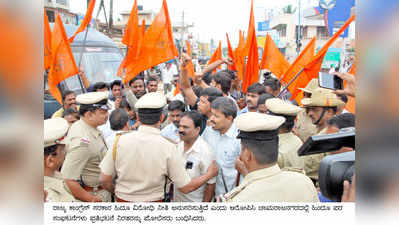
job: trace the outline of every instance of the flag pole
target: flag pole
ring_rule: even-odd
[[[287,89],[299,76],[304,70],[304,68],[300,70],[289,82],[284,88],[283,90],[279,92],[279,94],[275,97],[280,97],[283,92],[285,92],[286,89],[287,91]]]
[[[82,61],[83,54],[87,38],[88,32],[88,28],[89,24],[86,28],[85,35],[83,42],[82,48],[81,49],[78,67],[80,71],[80,69]],[[80,85],[82,89],[82,92],[85,93],[86,91],[83,85],[82,78],[81,80],[80,74],[78,74],[79,80]]]
[[[91,24],[88,24],[85,30],[85,36],[83,42],[83,43],[80,54],[79,62],[78,67],[80,71],[80,69],[83,56],[83,54],[86,43],[88,33],[88,29],[90,25]],[[86,91],[83,84],[82,80],[80,76],[80,74],[78,74],[79,82],[80,85],[83,93],[87,92]],[[87,7],[89,6],[89,2],[94,0],[88,0],[87,3]]]

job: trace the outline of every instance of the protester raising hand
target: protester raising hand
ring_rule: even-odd
[[[350,96],[355,97],[356,81],[355,76],[346,72],[342,73],[336,72],[337,73],[333,73],[342,79],[347,82],[347,84],[343,90],[336,90],[332,93],[339,94],[344,94]]]

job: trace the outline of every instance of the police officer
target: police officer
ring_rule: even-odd
[[[58,171],[64,161],[65,155],[64,146],[65,148],[65,143],[64,138],[66,135],[69,127],[68,123],[65,119],[57,117],[58,118],[44,120],[44,190],[47,191],[47,198],[44,200],[50,202],[71,202],[76,201],[72,195],[66,185],[62,176]]]
[[[301,108],[290,103],[282,100],[278,98],[272,98],[265,101],[265,105],[267,109],[271,115],[281,116],[286,119],[279,129],[279,135],[278,133],[279,143],[279,149],[278,164],[281,169],[283,169],[300,172],[304,173],[304,161],[302,157],[299,157],[297,151],[303,144],[300,138],[292,132],[297,114],[303,110]]]
[[[300,111],[297,116],[297,121],[295,125],[295,131],[299,138],[304,142],[311,136],[317,133],[317,131],[316,127],[312,122],[310,118],[306,114],[305,110]],[[313,90],[319,87],[318,84],[318,79],[312,79],[307,85],[305,88],[297,88],[303,91],[303,94],[304,98],[310,98],[311,94]]]
[[[61,172],[66,180],[67,185],[76,199],[88,202],[92,202],[111,201],[111,194],[98,183],[100,172],[99,164],[104,157],[107,151],[107,147],[105,143],[103,135],[97,127],[106,123],[110,106],[107,104],[109,95],[108,92],[91,92],[79,95],[75,98],[80,105],[79,114],[80,112],[80,120],[74,123],[71,127],[66,139],[67,147],[67,151],[65,161],[63,166]]]
[[[255,112],[250,112],[237,116],[235,122],[237,127],[240,131],[237,137],[241,139],[242,151],[239,159],[244,165],[248,173],[239,172],[245,176],[240,185],[220,198],[222,201],[235,202],[318,202],[318,198],[316,190],[310,179],[303,174],[295,172],[286,171],[282,171],[277,164],[278,150],[278,129],[285,121],[284,117],[268,115]]]
[[[135,131],[121,135],[117,144],[114,144],[115,148],[106,155],[100,166],[101,170],[100,180],[104,187],[111,192],[115,192],[117,202],[162,202],[166,194],[166,183],[169,179],[173,181],[176,188],[181,192],[186,194],[197,189],[218,174],[218,168],[215,161],[208,168],[207,173],[191,180],[189,175],[186,171],[183,157],[177,152],[176,145],[161,136],[159,128],[164,115],[162,112],[163,108],[166,104],[166,98],[158,92],[144,94],[135,104],[138,111],[138,119],[142,125]],[[116,176],[115,185],[112,178]]]
[[[327,134],[327,121],[336,115],[337,111],[337,107],[346,104],[338,98],[336,94],[332,93],[331,90],[326,89],[322,88],[317,88],[312,91],[310,98],[306,98],[302,99],[302,104],[305,109],[307,114],[311,119],[313,124],[316,126],[317,132],[316,134]],[[305,169],[306,175],[310,177],[317,187],[318,185],[318,172],[321,160],[328,154],[325,153],[322,153],[305,156],[303,156],[305,161]]]

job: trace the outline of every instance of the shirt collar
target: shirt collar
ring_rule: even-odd
[[[172,130],[177,132],[178,130],[178,129],[175,125],[174,123],[169,124],[171,125]]]
[[[179,148],[181,147],[181,152],[182,150],[183,154],[189,154],[194,151],[194,152],[199,153],[200,151],[201,146],[200,146],[202,143],[201,139],[202,140],[201,136],[198,136],[198,137],[192,146],[186,151],[184,151],[184,141],[182,141],[178,144],[180,145]]]
[[[281,172],[281,170],[277,164],[276,165],[266,168],[253,171],[247,174],[244,178],[243,182],[250,182],[251,180],[268,177],[273,176]]]
[[[201,144],[202,146],[202,141],[203,141],[201,136],[198,136],[197,140],[195,141],[193,145],[190,149],[189,151],[193,151],[198,153],[200,152]]]
[[[155,134],[160,134],[160,130],[158,128],[150,127],[152,126],[141,125],[140,127],[139,125],[138,131],[141,132]]]
[[[238,134],[238,131],[234,123],[234,121],[228,131],[223,135],[227,135],[225,136],[232,138],[236,138]]]

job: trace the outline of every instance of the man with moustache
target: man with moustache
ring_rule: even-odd
[[[159,91],[158,90],[158,79],[153,75],[154,76],[149,76],[148,80],[147,81],[147,87],[148,93],[155,92]]]
[[[316,127],[312,122],[308,115],[307,115],[305,110],[304,110],[299,113],[298,113],[296,122],[294,130],[295,134],[304,142],[311,136],[317,133],[317,131]],[[318,79],[315,78],[310,81],[305,88],[298,88],[298,89],[303,91],[303,97],[306,98],[310,98],[312,94],[312,91],[318,88],[319,88],[318,83]]]
[[[233,121],[237,114],[237,108],[233,101],[227,97],[219,97],[212,102],[211,107],[210,126],[206,128],[202,136],[215,152],[216,157],[216,161],[220,169],[216,181],[215,195],[218,196],[228,192],[234,188],[237,172],[235,168],[235,163],[241,151],[241,146],[240,142],[237,138],[238,131],[233,122]]]
[[[258,83],[253,83],[255,84],[250,85],[247,90],[246,99],[247,106],[243,109],[241,110],[240,114],[242,114],[248,112],[256,112],[257,110],[258,100],[259,96],[265,93],[266,93],[265,87],[262,85]]]
[[[316,125],[317,130],[317,134],[327,134],[327,121],[336,115],[337,111],[337,107],[344,105],[344,103],[334,94],[330,90],[322,88],[317,88],[311,92],[311,98],[306,98],[302,99],[302,104],[305,109],[307,114],[311,119],[313,124]],[[321,160],[328,154],[324,153],[319,153],[321,154],[316,154],[304,156],[305,164],[305,168],[306,175],[312,179],[316,186],[318,185],[318,172]]]
[[[171,141],[177,144],[178,143],[180,142],[179,134],[178,133],[179,123],[182,115],[185,111],[185,105],[182,101],[178,100],[173,100],[168,106],[169,118],[171,123],[169,124],[161,130],[161,135]]]
[[[176,146],[168,141],[160,135],[160,126],[163,116],[162,112],[163,108],[166,104],[166,98],[160,92],[154,92],[146,94],[137,101],[136,106],[138,110],[138,118],[142,125],[136,131],[127,133],[121,135],[115,147],[104,158],[100,165],[101,170],[100,181],[107,190],[114,192],[117,202],[159,202],[166,201],[166,184],[168,180],[172,180],[180,192],[187,194],[197,189],[217,175],[218,171],[217,164],[213,161],[207,169],[206,173],[191,179],[184,166],[184,160],[176,151]]]
[[[138,99],[139,99],[145,94],[146,94],[145,86],[144,77],[140,75],[136,76],[136,77],[129,81],[129,85],[130,89],[126,90],[126,98],[129,104],[134,111],[138,111],[137,110],[135,107],[135,105]]]
[[[181,87],[180,87],[186,102],[192,109],[197,109],[202,115],[200,135],[202,135],[207,125],[207,121],[211,114],[211,109],[210,104],[218,97],[223,96],[223,93],[218,89],[214,87],[207,87],[200,91],[199,96],[195,93],[193,88],[191,85],[188,75],[188,70],[187,66],[189,61],[191,61],[191,57],[183,53],[181,62],[180,83]]]
[[[80,115],[80,120],[72,124],[70,129],[66,138],[66,156],[61,171],[66,183],[72,194],[76,199],[87,202],[107,202],[111,201],[111,194],[101,186],[99,182],[100,170],[99,165],[108,150],[102,133],[97,127],[106,123],[110,106],[107,104],[109,93],[100,91],[101,92],[91,92],[79,95],[75,98],[80,105],[79,113]]]
[[[209,145],[205,142],[201,136],[199,136],[201,121],[201,114],[196,111],[191,111],[184,113],[180,121],[179,128],[179,134],[182,141],[178,145],[178,154],[180,154],[184,157],[185,169],[192,179],[207,173],[207,169],[215,158],[214,152]],[[176,202],[209,202],[212,200],[215,188],[216,178],[213,178],[196,190],[187,194],[180,192],[179,189],[175,188],[174,193],[175,193],[174,200]]]
[[[76,103],[76,97],[74,92],[70,90],[68,90],[63,93],[62,98],[63,104],[61,108],[55,112],[53,114],[51,118],[62,117],[64,111],[71,108],[77,110],[79,110],[79,108]]]

